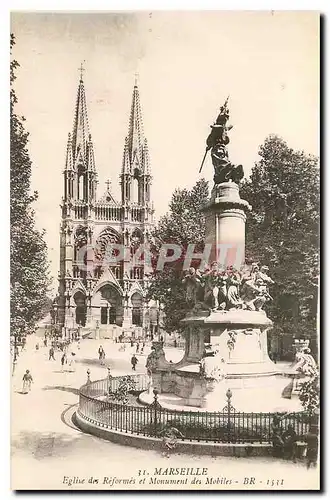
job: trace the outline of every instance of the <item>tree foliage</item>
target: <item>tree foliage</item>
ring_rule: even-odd
[[[312,377],[306,381],[302,383],[299,393],[299,398],[304,409],[313,415],[319,408],[320,402],[320,383],[319,374],[317,370]]]
[[[274,135],[268,137],[258,151],[261,158],[254,166],[250,179],[246,180],[241,187],[241,197],[247,200],[252,206],[252,211],[248,216],[246,245],[247,259],[257,261],[268,265],[272,276],[276,283],[272,288],[273,301],[268,308],[268,313],[279,331],[291,332],[297,336],[305,336],[309,337],[315,333],[316,325],[319,266],[319,165],[316,157],[289,148],[285,141]]]
[[[136,390],[136,382],[133,377],[129,376],[120,377],[119,383],[117,389],[113,392],[109,392],[109,398],[111,401],[125,405],[127,405],[129,401],[129,394]]]
[[[10,276],[11,296],[11,334],[24,335],[33,331],[36,323],[42,316],[47,298],[47,293],[50,282],[48,274],[48,268],[46,246],[44,239],[44,234],[38,231],[35,226],[35,215],[31,205],[37,200],[37,192],[31,193],[30,185],[31,171],[32,164],[28,153],[28,139],[29,135],[24,126],[25,118],[16,114],[15,109],[17,99],[13,85],[16,78],[15,72],[19,65],[17,61],[13,59],[10,64],[10,182],[11,197],[10,206],[11,241],[10,246],[11,268]],[[11,34],[11,50],[15,43],[15,38]]]
[[[180,320],[185,316],[187,309],[182,282],[182,270],[185,251],[189,244],[194,244],[196,253],[203,250],[205,235],[205,220],[202,210],[207,203],[209,194],[207,181],[201,178],[191,190],[183,189],[176,189],[172,196],[168,213],[161,218],[153,234],[155,243],[154,252],[157,258],[160,247],[164,243],[181,245],[182,253],[182,258],[172,263],[168,263],[163,270],[155,270],[148,293],[149,297],[160,301],[164,307],[164,329],[169,332],[181,330]]]

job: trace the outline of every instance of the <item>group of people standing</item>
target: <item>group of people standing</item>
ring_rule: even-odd
[[[64,365],[68,365],[69,369],[66,371],[74,372],[75,370],[75,358],[76,354],[74,351],[68,352],[68,346],[65,346],[61,352],[61,356],[60,360],[61,364],[61,370],[63,373],[64,369]],[[49,350],[49,358],[48,356],[49,361],[56,361],[55,356],[55,349],[53,345],[52,344]]]

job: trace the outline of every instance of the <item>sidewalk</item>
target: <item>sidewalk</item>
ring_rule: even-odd
[[[252,475],[261,475],[267,477],[281,476],[287,478],[287,488],[302,488],[307,485],[312,489],[317,480],[317,470],[306,470],[303,464],[294,464],[280,460],[275,463],[273,458],[255,458],[237,459],[233,457],[192,457],[188,455],[175,454],[169,459],[162,457],[158,452],[142,450],[119,445],[82,433],[71,424],[69,416],[72,406],[78,402],[78,389],[87,380],[86,370],[90,368],[92,380],[101,379],[107,376],[107,368],[100,366],[97,356],[98,341],[82,341],[80,349],[77,353],[76,372],[61,372],[60,353],[55,353],[56,361],[48,361],[48,348],[40,347],[39,351],[35,352],[33,339],[29,339],[27,350],[20,355],[15,374],[12,378],[11,423],[12,449],[12,489],[54,489],[69,488],[63,482],[64,476],[79,476],[88,478],[92,475],[97,476],[137,477],[139,468],[154,470],[155,466],[160,467],[207,467],[213,475],[231,475],[237,477]],[[118,345],[102,342],[110,361],[112,375],[132,373],[130,362],[131,352],[117,353]],[[31,393],[25,395],[20,393],[23,375],[26,369],[30,369],[34,380]],[[139,361],[136,372],[145,373],[143,358],[138,355]],[[110,489],[105,484],[103,489]]]

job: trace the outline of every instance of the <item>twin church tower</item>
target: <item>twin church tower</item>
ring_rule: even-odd
[[[73,131],[68,138],[65,169],[63,174],[64,182],[64,195],[62,199],[61,210],[59,290],[57,320],[64,329],[80,327],[105,337],[113,337],[117,331],[139,327],[148,327],[156,322],[157,310],[149,307],[145,298],[148,280],[147,273],[143,263],[133,263],[127,256],[135,252],[139,245],[147,241],[154,224],[153,205],[151,198],[151,182],[150,159],[147,141],[144,136],[139,91],[136,81],[134,86],[129,121],[128,134],[125,140],[120,180],[121,194],[121,202],[114,200],[109,180],[101,197],[97,196],[98,175],[94,157],[93,143],[89,128],[84,81],[81,74],[78,89],[74,117]],[[125,246],[125,258],[109,260],[106,253],[110,243]]]

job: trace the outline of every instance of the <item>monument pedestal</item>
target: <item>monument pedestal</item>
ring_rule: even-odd
[[[231,389],[233,396],[233,401],[243,399],[242,411],[246,410],[246,399],[249,405],[251,400],[246,398],[247,391],[252,391],[253,397],[256,398],[256,392],[265,391],[260,399],[267,398],[267,390],[274,382],[274,378],[278,373],[278,369],[268,356],[267,343],[267,329],[273,324],[263,311],[231,310],[233,311],[214,311],[209,314],[205,312],[197,316],[191,314],[183,320],[187,327],[185,334],[187,338],[184,358],[170,369],[164,363],[153,375],[153,380],[156,388],[162,393],[171,393],[180,398],[182,405],[202,408],[212,411],[218,411],[225,405],[227,389]],[[209,336],[213,355],[205,357],[205,340]],[[240,396],[241,390],[245,392],[244,398]]]

